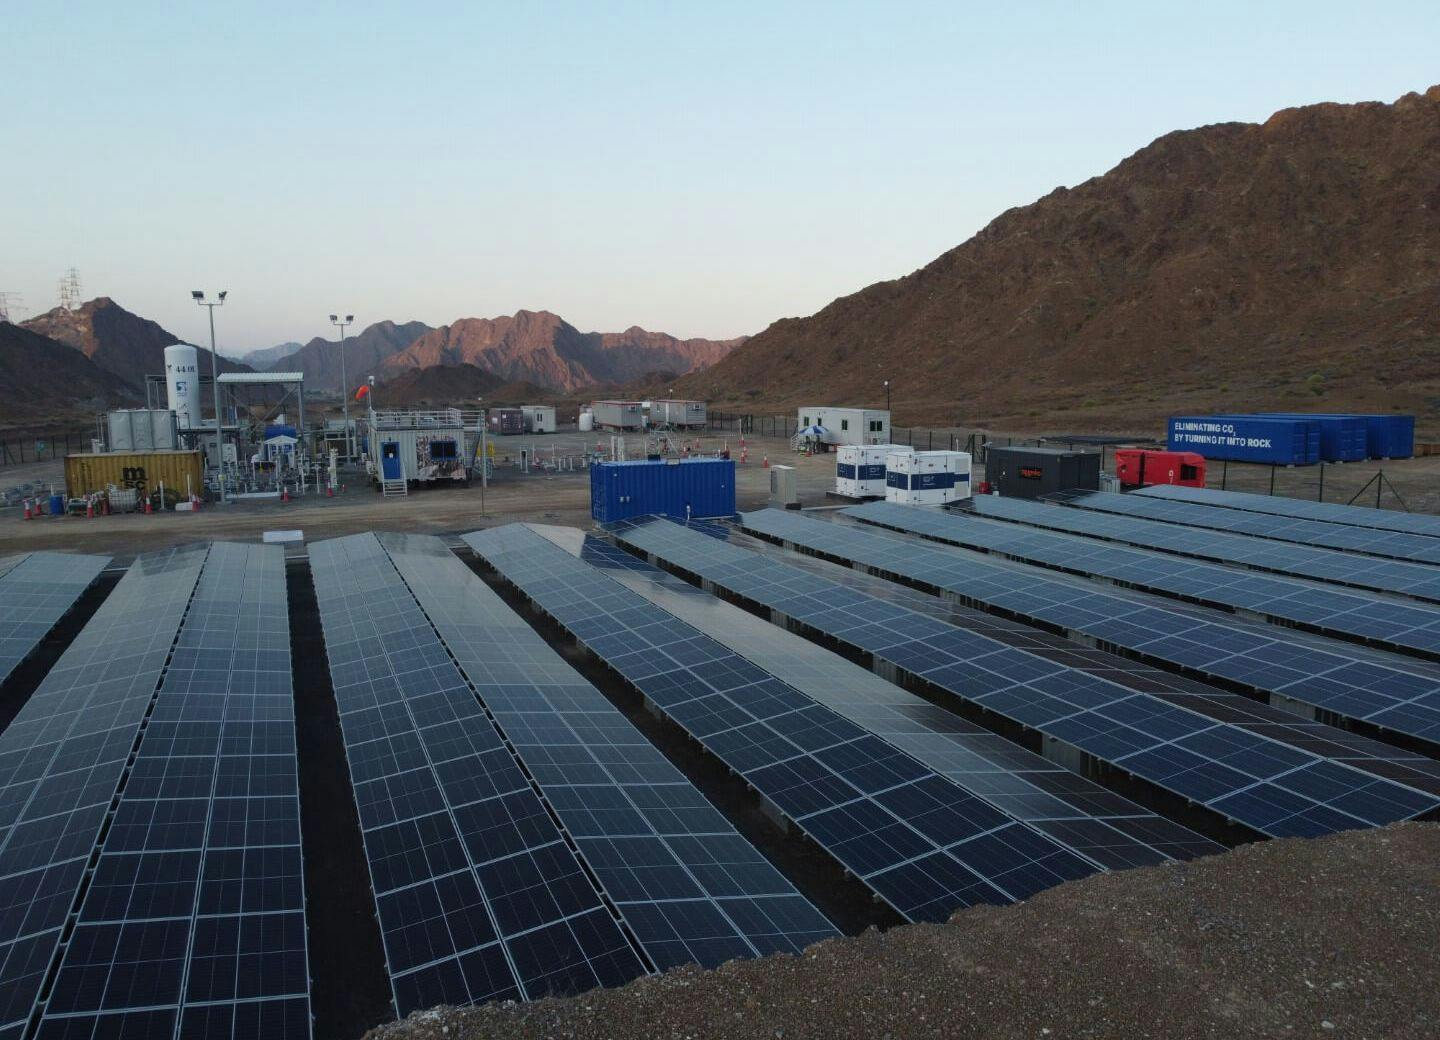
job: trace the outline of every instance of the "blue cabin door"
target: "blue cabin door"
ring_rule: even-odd
[[[382,445],[381,463],[383,480],[401,480],[403,476],[403,469],[399,453],[399,443],[395,441],[384,441]]]

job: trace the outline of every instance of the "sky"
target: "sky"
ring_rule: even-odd
[[[229,291],[216,325],[222,354],[330,334],[329,312],[355,313],[357,329],[384,318],[432,323],[545,307],[585,330],[648,329],[715,338],[758,332],[777,318],[811,314],[837,296],[910,272],[972,235],[1004,210],[1102,173],[1164,132],[1231,120],[1262,121],[1277,109],[1322,101],[1390,100],[1440,81],[1440,3],[1165,2],[719,3],[232,3],[220,5],[9,0],[0,27],[0,290],[23,293],[22,318],[53,308],[65,269],[79,269],[84,298],[107,295],[185,339],[206,343],[209,332],[189,290]]]

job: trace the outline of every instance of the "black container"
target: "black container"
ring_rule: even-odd
[[[1003,496],[1032,499],[1056,492],[1075,489],[1099,490],[1101,454],[1049,448],[1023,447],[1002,447],[993,445],[987,446],[986,465],[986,480]]]

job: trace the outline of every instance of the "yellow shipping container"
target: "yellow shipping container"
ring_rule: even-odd
[[[104,491],[110,484],[122,488],[134,488],[143,496],[155,491],[162,482],[167,489],[175,489],[182,498],[190,491],[200,494],[203,484],[202,451],[156,451],[133,453],[72,454],[65,457],[64,470],[66,487],[70,497]]]

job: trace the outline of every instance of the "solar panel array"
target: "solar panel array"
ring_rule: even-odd
[[[984,611],[901,584],[855,571],[846,565],[802,553],[790,552],[770,542],[728,529],[727,540],[797,568],[866,592],[870,595],[1034,653],[1056,663],[1094,674],[1125,686],[1305,751],[1440,796],[1440,760],[1312,719],[1253,697],[1225,690],[1130,657],[1122,657],[1091,642],[1079,642],[1027,623]]]
[[[1428,564],[1410,563],[1236,534],[1229,534],[1135,517],[1078,509],[1066,509],[1036,501],[987,495],[974,497],[968,504],[968,510],[984,517],[1135,545],[1144,548],[1317,581],[1394,594],[1440,603],[1440,571]]]
[[[1239,510],[1244,510],[1381,530],[1440,537],[1440,517],[1429,514],[1390,511],[1372,508],[1231,491],[1182,487],[1157,486],[1143,489],[1138,492],[1154,498],[1191,502]]]
[[[283,550],[279,546],[215,544],[210,551],[108,830],[43,1014],[40,1036],[158,1036],[302,1038],[310,1035],[309,983],[289,630]]]
[[[1085,491],[1065,491],[1048,496],[1050,500],[1064,505],[1282,541],[1428,564],[1440,564],[1440,541],[1424,535],[1380,531],[1328,522],[1272,515],[1141,495]]]
[[[1084,777],[931,704],[838,655],[707,594],[610,543],[585,535],[583,545],[574,547],[585,561],[612,574],[620,583],[720,641],[769,672],[919,760],[966,790],[1109,870],[1219,852],[1221,846],[1130,801]],[[560,532],[541,530],[542,535],[554,541]]]
[[[859,727],[521,525],[467,534],[471,547],[580,641],[738,774],[907,920],[944,920],[957,909],[981,903],[1007,903],[1096,870],[1094,864],[966,791],[881,739]]]
[[[56,624],[75,604],[109,562],[106,556],[38,552],[15,558],[8,566],[0,567],[0,684],[34,650]]]
[[[620,526],[616,536],[634,547],[929,682],[952,693],[1270,836],[1309,835],[1415,817],[1440,806],[1436,797],[1365,774],[1103,680],[787,566],[674,523],[657,521]],[[864,557],[863,543],[875,539],[898,542],[888,536],[768,510],[744,516],[745,527],[806,545],[827,544],[830,532],[854,540],[852,560]]]
[[[1340,589],[1160,554],[1066,534],[1057,534],[983,519],[963,512],[931,511],[881,501],[844,510],[845,514],[871,524],[1078,575],[1101,578],[1133,588],[1232,611],[1249,611],[1269,620],[1364,644],[1371,644],[1433,660],[1440,659],[1440,609],[1359,592]]]
[[[422,1008],[576,992],[622,983],[647,972],[647,967],[602,899],[373,533],[321,542],[311,547],[311,567],[396,1009],[401,1016]]]
[[[383,546],[501,730],[607,893],[656,966],[662,970],[687,962],[713,967],[735,958],[799,952],[814,942],[840,934],[602,694],[572,668],[436,537],[381,535]]]
[[[994,562],[978,554],[842,525],[804,521],[808,526],[793,528],[797,539],[851,562],[867,563],[989,609],[1000,609],[1020,618],[1097,639],[1148,660],[1293,701],[1419,739],[1440,743],[1440,673],[1424,662],[1406,662],[1380,653],[1178,605],[1168,606],[1143,595],[1103,589],[1085,581],[1050,575],[1022,565]],[[785,528],[784,520],[767,513],[746,515],[746,527],[768,535]]]
[[[0,1039],[24,1036],[57,955],[81,885],[146,714],[150,708],[207,551],[201,547],[148,554],[138,558],[54,666],[0,738]]]

